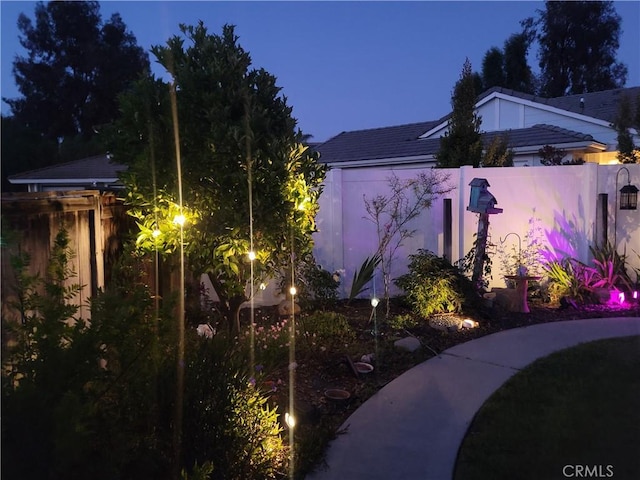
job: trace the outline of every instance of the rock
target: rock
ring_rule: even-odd
[[[447,314],[439,314],[441,315],[436,315],[429,319],[429,326],[435,329],[447,332],[452,331],[456,331],[460,329],[460,325],[462,320],[459,316],[455,315]]]
[[[397,348],[406,350],[410,352],[413,352],[417,350],[421,347],[421,343],[417,338],[413,337],[406,337],[401,339],[394,342],[394,346]]]
[[[278,315],[281,316],[290,316],[292,312],[291,311],[291,300],[284,300],[279,303],[277,307]],[[301,310],[299,305],[295,302],[294,313],[296,314],[300,313]]]
[[[503,288],[494,288],[491,292],[496,294],[494,301],[494,305],[506,311],[512,312],[519,311],[519,307],[523,299],[518,295],[517,289]]]

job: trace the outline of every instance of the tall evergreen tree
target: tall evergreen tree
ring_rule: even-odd
[[[505,86],[504,57],[502,50],[497,47],[491,47],[485,54],[483,58],[482,69],[482,79],[483,89],[486,90],[496,86],[500,87]]]
[[[520,33],[511,35],[505,42],[504,47],[504,74],[505,78],[504,87],[525,93],[534,93],[535,86],[534,75],[527,61],[527,55],[531,43],[531,39],[527,32]]]
[[[539,63],[541,70],[541,96],[554,97],[618,88],[624,86],[627,74],[627,67],[616,60],[616,53],[619,46],[619,37],[621,32],[620,17],[615,10],[612,1],[545,1],[545,10],[538,10],[539,17],[537,21],[539,48]]]
[[[436,155],[437,167],[444,168],[453,168],[465,165],[479,166],[481,161],[483,148],[480,131],[481,117],[475,112],[476,94],[474,78],[471,63],[467,57],[460,78],[455,85],[452,100],[452,111],[448,130],[440,140],[440,148]]]
[[[35,6],[35,24],[24,13],[19,16],[20,43],[28,51],[27,56],[19,56],[14,60],[13,69],[17,85],[22,97],[15,99],[4,99],[10,106],[16,121],[33,130],[45,138],[59,142],[78,136],[86,141],[92,138],[99,127],[112,121],[118,114],[117,95],[149,68],[148,55],[137,45],[135,36],[128,31],[119,14],[115,14],[106,22],[102,22],[99,3],[95,1],[73,1],[55,2],[39,3]]]

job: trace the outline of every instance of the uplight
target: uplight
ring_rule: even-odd
[[[265,290],[266,288],[266,284],[264,283],[260,283],[259,288],[261,290]]]
[[[153,237],[156,238],[161,235],[161,231],[159,229],[155,229],[152,234]]]
[[[297,292],[297,290],[295,286],[293,286],[289,289],[289,293],[293,296],[295,296]]]
[[[371,300],[371,303],[372,307],[376,308],[377,307],[379,303],[379,299],[375,297],[374,296]]]
[[[248,253],[248,257],[250,261],[254,261],[256,258],[256,253],[253,251],[249,251]]]
[[[618,297],[618,301],[621,305],[622,304],[625,302],[625,296],[624,292],[619,292]]]

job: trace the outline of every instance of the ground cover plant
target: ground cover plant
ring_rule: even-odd
[[[552,479],[575,475],[575,466],[587,466],[605,477],[622,478],[640,478],[640,464],[637,455],[640,438],[640,412],[634,407],[640,395],[640,336],[592,342],[562,351],[537,361],[513,377],[486,402],[477,414],[462,444],[456,466],[455,479]]]

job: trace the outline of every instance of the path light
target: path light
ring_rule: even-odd
[[[290,429],[292,429],[294,428],[296,423],[295,418],[291,413],[291,415],[287,412],[285,412],[285,422]]]

